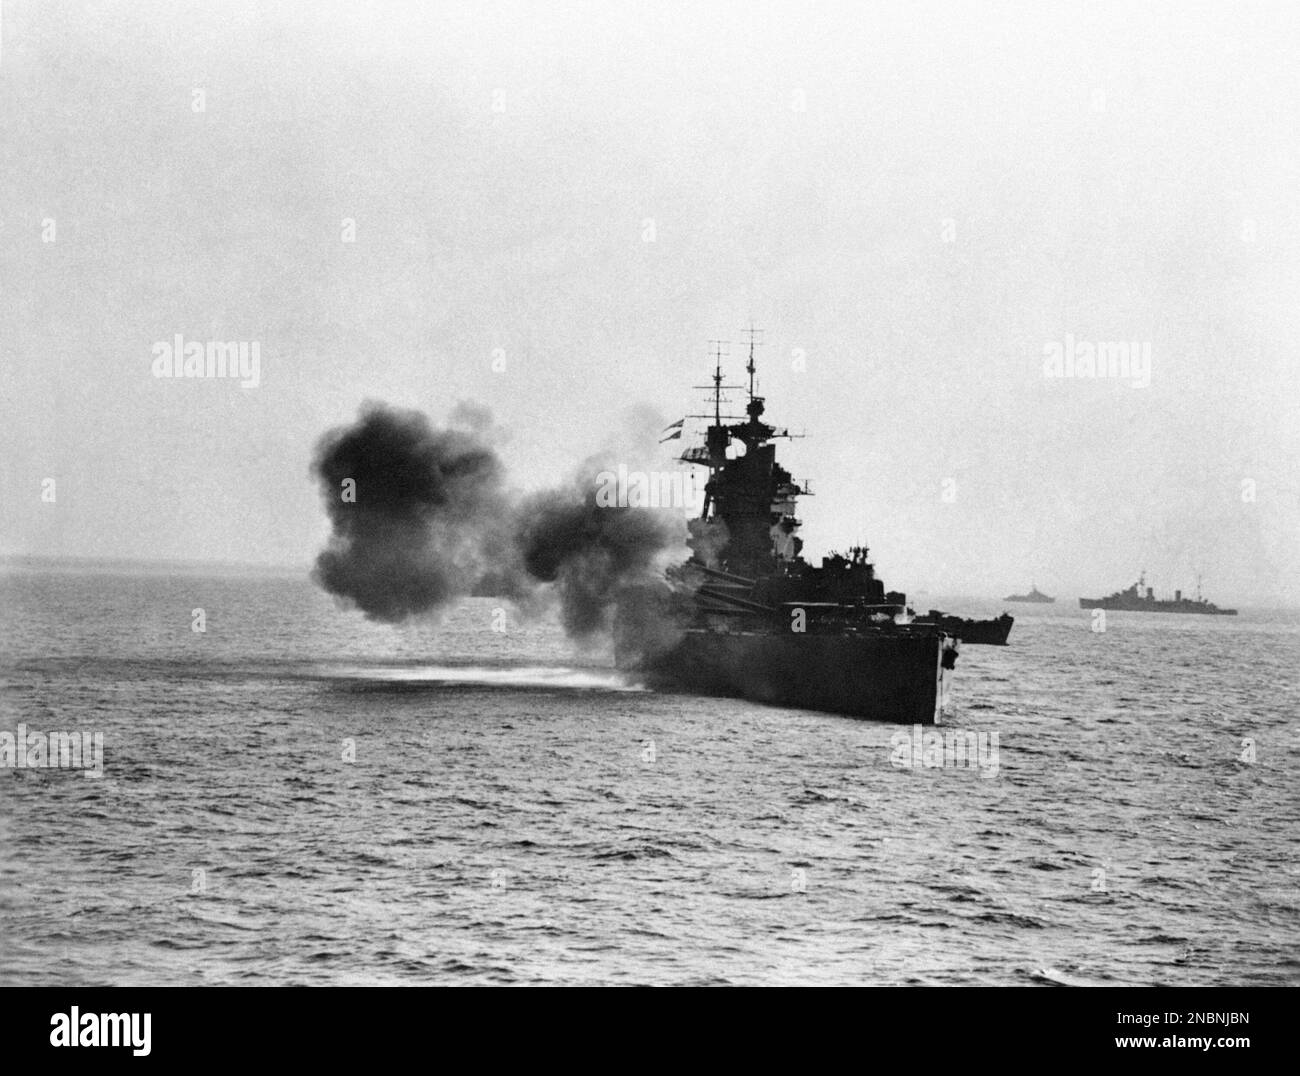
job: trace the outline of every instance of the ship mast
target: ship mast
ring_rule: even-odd
[[[720,406],[722,385],[721,360],[723,348],[727,346],[727,341],[712,340],[708,342],[713,346],[715,358],[715,373],[712,378],[714,385],[714,401],[715,405],[714,426],[721,426]]]
[[[754,351],[756,343],[762,343],[755,339],[762,334],[762,330],[755,329],[751,323],[750,329],[745,330],[749,338],[749,345],[748,362],[746,368],[749,376],[748,395],[750,400],[754,400],[754,380],[756,369]]]
[[[710,478],[706,481],[703,507],[700,517],[701,521],[710,519],[714,503],[714,478],[726,463],[726,451],[731,436],[730,427],[724,426],[721,411],[721,397],[724,389],[737,389],[742,386],[724,385],[721,364],[728,342],[720,340],[709,340],[715,360],[715,371],[711,378],[712,386],[696,386],[697,389],[710,389],[715,409],[713,415],[693,415],[689,417],[713,420],[706,431],[705,446],[701,449],[688,450],[681,458],[686,461],[707,467]]]

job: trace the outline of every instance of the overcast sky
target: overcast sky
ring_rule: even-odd
[[[710,338],[729,339],[737,379],[746,325],[765,330],[759,373],[771,419],[808,432],[783,457],[816,491],[802,506],[809,554],[866,540],[889,587],[995,596],[1037,584],[1066,598],[1118,589],[1144,570],[1161,591],[1193,587],[1197,571],[1219,604],[1300,602],[1300,413],[1297,131],[1300,9],[1292,3],[600,4],[63,3],[4,0],[0,65],[0,497],[0,552],[310,564],[328,529],[307,465],[317,438],[371,397],[445,416],[460,399],[485,404],[511,436],[501,451],[518,485],[548,486],[619,428],[624,410],[647,404],[670,422],[699,407],[690,387],[708,379]],[[260,384],[153,377],[153,345],[184,339],[258,342]],[[1150,380],[1045,376],[1045,354],[1066,340],[1149,344]]]

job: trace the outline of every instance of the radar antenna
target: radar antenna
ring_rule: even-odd
[[[756,346],[762,346],[762,341],[758,339],[764,331],[754,328],[751,322],[750,328],[743,331],[749,336],[749,345],[748,362],[746,367],[749,377],[748,394],[751,402],[754,398],[754,379],[756,370],[754,350]]]

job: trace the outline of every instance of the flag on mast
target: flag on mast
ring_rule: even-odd
[[[659,443],[663,443],[671,439],[680,438],[683,432],[684,418],[664,428],[663,432],[668,435],[661,437]]]

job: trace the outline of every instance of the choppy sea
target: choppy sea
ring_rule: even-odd
[[[1065,597],[1053,606],[1018,605],[1009,647],[962,647],[948,723],[997,751],[993,767],[900,765],[899,727],[738,701],[652,693],[623,682],[606,654],[575,652],[552,621],[525,623],[494,599],[468,599],[439,623],[397,630],[341,610],[306,579],[269,574],[13,569],[0,576],[0,731],[103,733],[103,777],[71,769],[0,768],[0,982],[7,984],[1300,984],[1300,730],[1297,719],[1300,614],[1245,610],[1236,618],[1110,613],[1103,633]],[[923,604],[993,616],[1003,605],[934,597]]]

